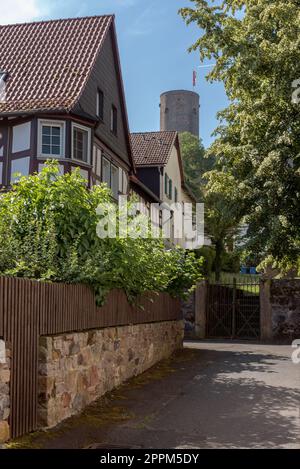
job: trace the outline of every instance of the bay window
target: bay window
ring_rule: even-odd
[[[76,124],[72,123],[72,159],[85,163],[90,164],[91,139],[91,131],[89,128]]]
[[[111,185],[110,168],[110,161],[103,157],[102,160],[102,181],[107,184],[107,185],[110,189]]]
[[[113,197],[117,200],[119,193],[119,168],[112,163],[107,158],[103,157],[102,160],[102,182],[106,183],[109,188],[111,189]]]
[[[113,195],[114,198],[117,199],[119,194],[119,168],[111,164],[111,188]]]
[[[39,120],[38,145],[38,153],[40,157],[51,158],[65,158],[65,123],[61,121],[57,121]]]

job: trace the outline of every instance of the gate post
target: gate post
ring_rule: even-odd
[[[202,339],[206,338],[206,308],[207,290],[208,284],[207,286],[207,281],[202,281],[197,287],[195,293],[195,334],[197,338]]]
[[[264,279],[260,281],[260,317],[261,339],[264,340],[269,340],[273,338],[272,327],[272,310],[270,298],[271,283],[271,279]]]

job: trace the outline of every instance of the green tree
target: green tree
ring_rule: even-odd
[[[216,162],[213,155],[208,155],[204,147],[197,137],[187,132],[180,134],[180,142],[186,180],[198,200],[204,202],[205,206],[205,228],[206,234],[211,240],[215,249],[215,256],[213,265],[217,280],[220,280],[226,246],[231,242],[237,231],[239,219],[239,206],[236,204],[235,183],[232,177],[225,180],[226,175],[221,175],[218,178],[218,172],[214,168]],[[226,193],[222,190],[225,185]]]
[[[194,135],[188,132],[184,132],[180,134],[180,145],[185,177],[187,184],[190,188],[198,201],[202,201],[204,196],[202,190],[205,183],[202,175],[213,168],[214,160],[212,156],[208,157],[206,154],[205,149],[201,141]]]
[[[205,215],[205,226],[215,248],[215,256],[214,267],[216,280],[220,280],[222,268],[224,263],[225,253],[225,248],[230,246],[238,234],[240,217],[240,205],[237,203],[239,194],[237,190],[235,182],[232,176],[224,173],[220,173],[216,170],[212,170],[204,175],[206,179],[206,184],[204,189]]]
[[[199,51],[201,60],[213,59],[216,65],[208,76],[209,80],[223,81],[230,105],[218,114],[222,124],[215,131],[216,139],[209,152],[217,157],[218,170],[210,177],[213,179],[225,174],[233,178],[238,189],[236,201],[248,226],[247,252],[284,271],[299,267],[300,233],[300,105],[296,99],[292,102],[293,82],[300,78],[300,0],[225,0],[217,4],[202,0],[192,0],[195,8],[185,8],[180,11],[187,23],[196,23],[204,32],[190,49]],[[219,190],[226,192],[226,185]]]

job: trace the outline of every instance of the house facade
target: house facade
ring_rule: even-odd
[[[161,202],[166,207],[170,207],[170,216],[173,217],[172,204],[196,203],[194,197],[189,190],[185,182],[178,133],[175,131],[161,131],[157,132],[131,133],[131,140],[133,156],[138,178]],[[185,248],[185,240],[180,233],[180,229],[176,232],[176,225],[172,219],[170,237],[172,244],[178,244]]]
[[[135,194],[147,214],[151,214],[151,203],[168,204],[194,201],[185,184],[178,136],[177,132],[153,132],[130,135],[116,33],[114,16],[97,16],[91,17],[59,20],[0,26],[0,188],[7,189],[20,177],[39,172],[48,160],[57,159],[61,175],[78,169],[89,187],[104,182],[109,186],[116,201],[120,195]],[[156,223],[162,227],[162,217],[159,211]],[[177,238],[174,230],[169,236],[174,243]]]
[[[177,131],[159,131],[155,132],[132,133],[131,138],[132,150],[138,178],[146,186],[163,202],[167,204],[187,202],[191,203],[195,203],[194,197],[190,192],[185,182],[180,148],[179,137]]]
[[[126,106],[115,27],[114,16],[91,17],[0,26],[0,79],[4,87],[0,101],[0,187],[7,188],[21,175],[27,175],[39,171],[48,159],[57,159],[62,174],[79,168],[89,187],[104,181],[111,189],[115,200],[119,194],[127,194],[129,190],[129,176],[136,174],[132,154]]]

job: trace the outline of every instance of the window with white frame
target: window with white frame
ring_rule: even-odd
[[[112,193],[114,198],[117,199],[119,194],[119,168],[111,164],[111,187]]]
[[[90,164],[91,139],[91,131],[89,128],[82,126],[78,124],[72,124],[72,159],[85,163]]]
[[[110,161],[103,157],[102,160],[102,181],[108,185],[109,188],[111,186],[110,167]]]
[[[53,121],[39,120],[39,156],[45,157],[64,158],[65,154],[64,143],[65,145],[65,122],[59,121]]]
[[[119,168],[119,192],[126,195],[128,191],[128,178],[126,173],[123,168]]]
[[[103,157],[102,160],[102,182],[106,183],[111,190],[114,198],[117,199],[119,194],[119,168],[112,163],[107,158]]]
[[[101,177],[101,164],[102,150],[96,145],[94,145],[93,152],[93,171],[94,173],[97,177]]]

